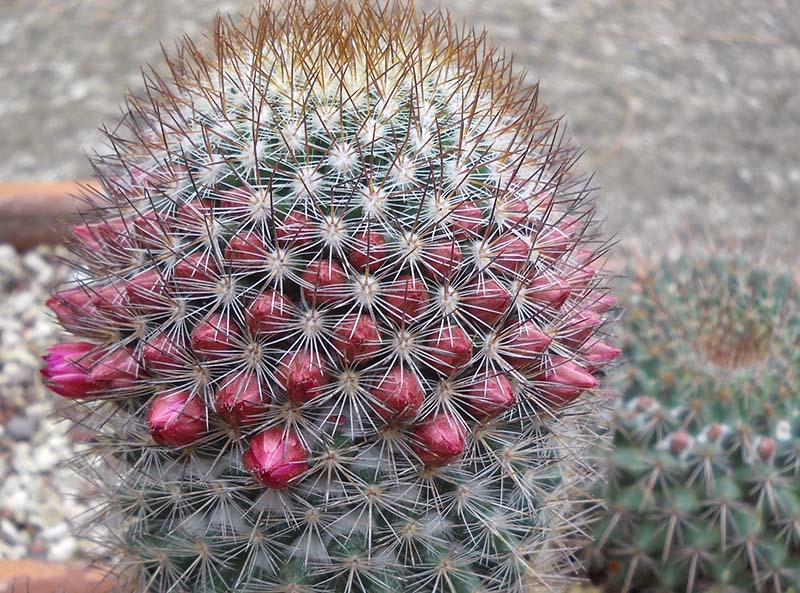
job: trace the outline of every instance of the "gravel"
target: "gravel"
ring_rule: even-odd
[[[79,447],[68,433],[66,424],[55,416],[59,402],[42,384],[38,374],[42,355],[48,346],[59,339],[60,331],[43,306],[44,301],[55,287],[68,277],[69,271],[58,261],[61,249],[43,248],[20,254],[8,245],[0,245],[0,558],[11,559],[30,557],[65,560],[80,556],[87,546],[69,535],[70,520],[87,510],[79,497],[84,483],[66,463]]]

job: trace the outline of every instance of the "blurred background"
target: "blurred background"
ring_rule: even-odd
[[[515,55],[515,64],[527,71],[531,83],[541,79],[541,97],[554,114],[564,114],[571,137],[586,151],[577,169],[596,172],[600,208],[607,218],[606,233],[617,235],[624,248],[647,255],[672,251],[686,242],[706,243],[709,235],[795,262],[800,248],[800,11],[797,0],[440,0],[418,0],[419,8],[445,7],[468,25],[487,28],[494,41]],[[252,0],[0,0],[0,182],[88,179],[91,172],[83,153],[101,146],[100,124],[114,126],[125,89],[139,87],[141,64],[160,62],[162,41],[168,50],[181,34],[199,35],[216,13],[248,9]],[[0,558],[36,557],[63,560],[81,555],[80,546],[67,535],[66,517],[82,510],[79,501],[64,501],[55,488],[72,488],[76,479],[62,466],[73,445],[62,427],[48,417],[55,402],[42,389],[37,373],[39,356],[58,333],[41,305],[53,286],[67,277],[56,248],[38,248],[21,254],[9,245],[0,245]]]

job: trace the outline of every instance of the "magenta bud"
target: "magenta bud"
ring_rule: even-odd
[[[112,387],[118,388],[132,386],[142,373],[139,363],[127,348],[119,348],[97,361],[91,370],[90,376],[93,381],[97,383],[105,383]]]
[[[459,269],[462,262],[462,254],[458,242],[446,240],[427,243],[421,248],[421,261],[426,271],[430,277],[437,280],[441,280],[452,277]]]
[[[231,320],[229,315],[223,315],[219,313],[214,313],[198,324],[191,333],[190,341],[191,347],[199,359],[206,361],[220,360],[230,358],[233,354],[242,352],[238,340],[240,333],[234,321]]]
[[[490,254],[491,260],[490,267],[498,273],[502,275],[513,276],[523,270],[528,263],[530,251],[528,243],[523,239],[513,234],[507,234],[499,237],[490,244]]]
[[[396,366],[387,372],[371,392],[375,405],[376,412],[385,419],[408,419],[414,417],[422,404],[424,399],[424,395],[417,377],[410,369],[406,369]]]
[[[539,364],[541,356],[547,349],[552,341],[552,337],[541,331],[534,321],[528,320],[520,324],[516,323],[505,329],[503,336],[501,354],[510,365],[519,370],[525,369]]]
[[[247,326],[253,334],[274,336],[288,331],[291,327],[291,323],[294,318],[294,307],[291,301],[275,290],[267,289],[252,301],[246,311]]]
[[[269,488],[282,489],[296,482],[308,469],[308,454],[301,441],[295,432],[281,427],[273,427],[254,436],[251,440],[248,450],[244,453],[242,458],[245,469],[258,481]]]
[[[428,354],[427,361],[429,365],[444,375],[449,376],[467,366],[472,358],[473,342],[462,328],[457,325],[450,325],[439,328],[431,337],[426,340],[425,348]]]
[[[367,314],[348,314],[333,328],[332,343],[339,354],[346,362],[365,362],[371,360],[380,348],[380,336],[374,320]]]
[[[574,244],[568,233],[557,227],[552,227],[539,233],[535,241],[534,249],[542,256],[551,260],[557,260],[569,250]]]
[[[596,338],[590,338],[584,345],[582,351],[583,358],[587,365],[587,370],[592,373],[597,371],[611,362],[621,354],[621,350],[614,346]]]
[[[292,211],[282,220],[277,223],[275,228],[277,243],[283,247],[303,247],[313,242],[317,235],[315,226],[312,220],[304,214],[298,211]]]
[[[414,427],[412,432],[413,436],[412,448],[424,464],[436,466],[450,463],[463,454],[466,440],[466,431],[460,420],[453,415],[446,412],[438,412],[420,424]]]
[[[290,401],[297,403],[305,403],[321,394],[321,390],[329,381],[329,377],[323,362],[307,350],[298,351],[285,353],[279,362],[275,371],[277,379]]]
[[[115,219],[103,220],[88,224],[78,225],[72,228],[74,234],[83,244],[88,249],[93,251],[102,250],[106,245],[118,250],[121,247],[130,247],[131,243],[129,238],[129,234],[126,230],[126,222],[121,218],[113,218]]]
[[[166,291],[166,287],[164,279],[158,269],[152,268],[139,273],[129,280],[126,285],[126,292],[128,299],[132,304],[147,308],[163,308],[167,301],[164,297]]]
[[[115,280],[109,284],[102,286],[93,286],[92,302],[95,308],[103,317],[113,320],[119,320],[130,318],[131,314],[126,287],[126,281],[122,280]]]
[[[670,437],[669,446],[671,452],[675,455],[680,455],[689,445],[691,441],[690,435],[685,430],[678,430]]]
[[[551,274],[543,274],[534,272],[535,276],[529,278],[529,284],[526,290],[526,296],[534,301],[543,303],[554,309],[558,309],[564,304],[571,294],[571,288],[568,282],[561,277]]]
[[[256,270],[264,267],[267,251],[267,247],[263,240],[254,232],[243,232],[233,236],[230,240],[224,252],[224,260],[226,265],[232,270],[241,271]]]
[[[599,382],[588,371],[572,360],[557,356],[553,356],[549,367],[536,377],[543,399],[554,409],[559,409],[576,399],[583,391],[596,387]]]
[[[578,348],[586,342],[597,330],[603,322],[602,317],[589,309],[585,309],[577,312],[567,319],[565,325],[561,327],[558,333],[558,339],[563,343],[572,347]]]
[[[255,194],[251,188],[242,186],[220,192],[219,197],[219,208],[222,212],[230,214],[243,214],[250,211],[254,202]]]
[[[355,269],[362,273],[368,270],[373,272],[377,271],[386,260],[388,253],[386,247],[386,239],[379,233],[373,230],[369,230],[355,235],[349,253],[349,260]]]
[[[190,291],[197,288],[199,283],[209,283],[214,284],[218,281],[219,271],[217,263],[213,255],[209,250],[202,252],[195,252],[181,258],[174,266],[174,275],[176,280],[182,288]]]
[[[607,294],[603,294],[595,291],[591,293],[586,297],[585,306],[592,311],[599,314],[605,313],[616,306],[616,299],[612,296]]]
[[[476,238],[480,236],[484,225],[483,214],[482,210],[472,201],[463,200],[453,207],[449,215],[448,220],[453,231],[455,237],[460,240]]]
[[[327,259],[311,261],[302,275],[303,285],[301,289],[304,299],[310,303],[338,305],[347,299],[350,292],[345,272],[337,262]]]
[[[411,322],[417,319],[425,310],[429,296],[424,284],[421,280],[410,276],[400,276],[395,281],[387,283],[384,288],[385,314],[393,321],[398,324]]]
[[[771,437],[764,437],[759,440],[756,449],[759,457],[765,462],[769,462],[775,454],[776,450],[776,441]]]
[[[490,374],[482,377],[464,389],[464,397],[473,415],[479,420],[495,416],[514,406],[516,399],[509,381],[504,374]]]
[[[167,238],[169,234],[168,230],[172,225],[172,217],[164,213],[158,212],[154,210],[150,210],[133,219],[134,234],[138,243],[143,247],[149,249],[164,249],[168,244]]]
[[[497,214],[500,219],[508,222],[511,227],[517,226],[528,221],[530,216],[530,206],[524,199],[517,197],[503,200],[498,200],[497,209]]]
[[[142,350],[142,357],[145,366],[148,370],[157,372],[166,373],[179,371],[183,371],[187,366],[184,348],[166,333],[162,332],[147,340]]]
[[[494,279],[480,277],[465,289],[460,299],[466,312],[490,326],[495,324],[503,318],[511,301],[511,296],[507,289],[501,283]]]
[[[707,433],[708,440],[711,442],[715,442],[719,440],[723,434],[722,426],[718,423],[714,423],[709,426]]]
[[[187,390],[174,390],[156,395],[151,402],[147,417],[147,423],[152,437],[157,444],[178,448],[192,444],[204,436],[207,430],[206,414],[207,410],[199,395],[193,395]]]
[[[250,423],[256,420],[267,410],[270,399],[269,395],[263,387],[255,374],[251,373],[241,373],[226,381],[222,385],[217,391],[215,396],[216,410],[225,421],[234,426]]]
[[[86,320],[96,316],[96,308],[93,303],[93,294],[83,287],[78,287],[58,292],[47,300],[46,305],[52,310],[63,327],[79,334],[86,325]]]
[[[579,291],[587,289],[596,274],[596,270],[591,266],[583,264],[581,266],[572,271],[567,277],[567,281],[572,288]]]
[[[200,234],[205,234],[208,229],[208,225],[213,214],[213,209],[210,201],[203,199],[195,199],[181,205],[177,210],[176,219],[176,227],[181,229]]]
[[[90,377],[90,369],[96,358],[94,345],[86,342],[68,342],[51,346],[44,358],[46,365],[40,372],[50,390],[62,396],[74,399],[79,399],[95,396],[100,386]]]

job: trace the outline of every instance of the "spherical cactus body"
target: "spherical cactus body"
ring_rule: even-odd
[[[639,276],[630,288],[623,342],[629,366],[624,376],[617,410],[613,452],[608,456],[607,514],[597,525],[591,559],[593,575],[607,583],[611,591],[783,593],[800,582],[800,311],[800,291],[790,276],[750,263],[746,258],[716,257],[705,262],[683,259]]]
[[[523,591],[531,580],[553,587],[568,572],[584,513],[573,507],[596,468],[590,455],[601,398],[596,389],[603,368],[619,353],[605,338],[604,315],[614,303],[607,294],[590,194],[584,182],[568,173],[576,155],[537,101],[537,93],[481,35],[459,30],[443,13],[421,17],[411,5],[288,1],[277,7],[267,2],[240,20],[219,18],[205,44],[183,41],[165,73],[148,75],[145,92],[130,98],[124,125],[109,137],[111,154],[94,158],[100,185],[86,196],[95,205],[72,242],[78,281],[53,297],[49,304],[74,341],[54,347],[44,374],[55,391],[77,402],[84,429],[93,431],[84,470],[108,493],[94,521],[111,527],[107,551],[132,592],[233,591],[343,593]]]

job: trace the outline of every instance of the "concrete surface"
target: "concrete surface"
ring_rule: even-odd
[[[582,170],[596,169],[602,207],[608,215],[608,230],[648,251],[676,246],[675,232],[710,233],[723,238],[738,238],[791,258],[800,249],[800,7],[796,0],[444,0],[440,3],[471,25],[488,27],[495,41],[516,54],[518,64],[542,82],[542,95],[556,113],[565,113],[574,138],[586,148]],[[160,40],[169,46],[181,33],[197,34],[215,13],[250,7],[252,0],[0,0],[0,180],[81,178],[90,173],[82,151],[98,145],[100,122],[113,126],[125,87],[138,84],[139,65],[160,60]],[[421,0],[418,5],[430,8],[438,3]]]

